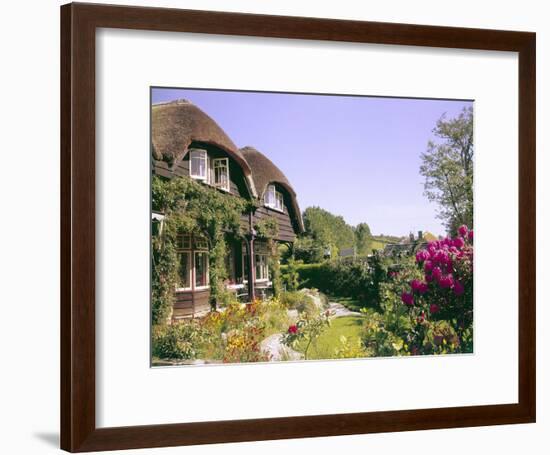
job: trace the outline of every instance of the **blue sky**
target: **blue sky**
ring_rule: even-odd
[[[366,221],[374,234],[404,235],[421,230],[444,235],[444,228],[436,217],[436,205],[429,202],[423,194],[423,178],[419,173],[420,155],[426,148],[436,122],[444,113],[451,118],[473,102],[465,101],[292,94],[154,88],[152,92],[152,103],[184,98],[190,100],[215,120],[238,147],[252,145],[270,158],[285,174],[296,191],[301,209],[315,205],[342,216],[351,226]]]

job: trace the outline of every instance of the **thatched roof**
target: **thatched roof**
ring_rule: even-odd
[[[171,166],[183,159],[187,152],[189,146],[193,141],[211,144],[223,150],[238,162],[246,175],[250,175],[250,170],[238,148],[214,120],[191,102],[184,99],[152,105],[152,152],[154,160],[166,162]]]
[[[296,194],[283,172],[270,160],[264,155],[256,149],[250,146],[247,146],[239,150],[249,165],[252,172],[252,177],[258,198],[262,199],[268,184],[272,183],[276,183],[282,186],[288,193],[290,197],[295,217],[300,231],[303,232],[304,230],[303,222],[297,200]]]

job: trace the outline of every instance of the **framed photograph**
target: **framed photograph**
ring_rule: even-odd
[[[534,33],[105,5],[69,4],[61,7],[61,448],[75,452],[535,422],[535,37]]]

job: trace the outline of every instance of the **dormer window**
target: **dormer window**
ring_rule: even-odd
[[[207,179],[207,152],[204,150],[191,150],[190,153],[190,176],[195,179],[206,181]]]
[[[264,198],[264,204],[268,207],[275,209],[275,210],[284,211],[284,201],[283,196],[281,192],[277,191],[275,185],[271,184],[272,185],[268,185]]]
[[[230,190],[229,167],[229,162],[228,158],[217,158],[213,160],[213,180],[212,184],[216,187],[228,191]]]

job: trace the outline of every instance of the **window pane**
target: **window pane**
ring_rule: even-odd
[[[273,185],[269,185],[266,192],[265,197],[265,204],[268,206],[273,207],[275,204],[275,188]]]
[[[190,172],[191,176],[205,178],[206,176],[206,151],[199,151],[195,150],[190,152]]]
[[[178,234],[178,248],[183,249],[190,249],[191,247],[191,239],[189,234]]]
[[[190,276],[190,253],[184,252],[185,253],[180,253],[179,258],[179,281],[177,287],[180,288],[188,288],[191,286],[190,281],[191,283]]]
[[[283,210],[283,196],[281,193],[277,192],[276,193],[276,208],[280,210]]]
[[[195,287],[208,286],[208,258],[207,253],[201,252],[197,252],[195,255]]]

